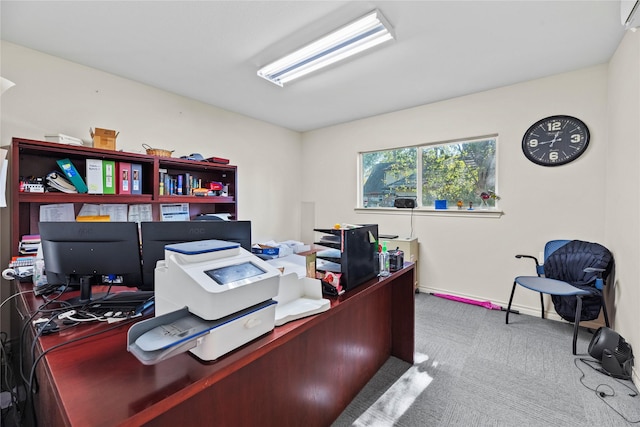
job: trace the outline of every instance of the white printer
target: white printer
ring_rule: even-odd
[[[240,346],[272,330],[275,323],[276,302],[272,299],[278,295],[280,276],[279,270],[242,248],[236,243],[214,240],[206,240],[165,246],[165,259],[158,262],[155,271],[155,317],[137,323],[129,329],[127,349],[143,363],[151,365],[188,350],[204,361],[214,360]]]

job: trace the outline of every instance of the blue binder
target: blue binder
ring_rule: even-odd
[[[59,166],[65,175],[76,188],[79,193],[87,193],[88,191],[87,186],[82,177],[69,159],[56,160]]]

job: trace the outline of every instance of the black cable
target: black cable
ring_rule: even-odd
[[[410,220],[410,233],[409,238],[411,239],[413,236],[413,222],[414,214],[414,210],[412,207],[411,211]]]
[[[137,321],[137,317],[119,322],[110,327],[82,336],[74,338],[64,342],[55,345],[42,352],[34,361],[31,368],[28,384],[29,384],[30,406],[33,416],[34,426],[37,426],[37,421],[33,395],[36,392],[31,388],[36,379],[36,371],[37,365],[49,352],[70,344],[89,338],[100,335],[100,334],[114,330],[122,326],[131,324]]]
[[[579,380],[582,385],[589,390],[594,392],[596,396],[612,410],[627,422],[633,424],[640,423],[640,419],[633,421],[630,420],[616,409],[605,399],[608,397],[612,397],[616,396],[615,390],[609,384],[600,384],[594,388],[589,387],[588,385],[584,383],[585,373],[578,365],[577,361],[580,361],[595,371],[606,375],[631,391],[629,395],[631,397],[638,397],[638,390],[629,386],[621,381],[621,380],[611,375],[603,369],[593,366],[592,363],[599,363],[595,360],[578,357],[574,359],[574,364],[581,373],[581,376]],[[603,390],[603,388],[607,388],[608,392]]]
[[[48,326],[53,323],[60,313],[73,309],[78,309],[79,312],[90,303],[70,304],[64,300],[59,299],[69,287],[69,283],[57,288],[57,292],[51,299],[51,294],[41,295],[45,302],[38,307],[26,320],[23,324],[19,339],[19,357],[20,355],[19,367],[20,377],[24,388],[29,391],[26,394],[25,408],[19,408],[21,414],[24,414],[27,406],[33,416],[34,425],[37,425],[37,421],[33,396],[38,390],[35,369],[42,357],[50,351],[65,345],[112,330],[122,325],[131,323],[131,321],[122,321],[112,327],[84,336],[76,338],[54,346],[45,351],[36,358],[35,355],[37,342]],[[26,341],[25,336],[30,324],[38,314],[48,317],[48,319],[42,322],[36,330],[36,334],[33,338],[30,355],[32,361],[28,378],[24,370],[25,365],[24,348]],[[103,297],[89,302],[94,303],[108,297],[114,283],[110,283],[106,293]],[[68,327],[54,331],[59,332],[74,327],[80,323],[76,322]],[[47,308],[55,303],[60,305],[54,308]],[[24,315],[20,315],[23,319],[28,316]]]
[[[57,313],[67,308],[63,306],[67,303],[59,299],[64,293],[68,285],[64,285],[52,299],[47,296],[43,296],[44,302],[32,313],[28,317],[23,323],[19,338],[19,371],[21,380],[26,393],[25,408],[19,408],[24,417],[27,408],[33,408],[33,403],[31,397],[31,389],[32,385],[24,372],[25,358],[24,349],[26,341],[25,336],[30,324],[38,314],[44,314],[50,317],[46,322],[48,325]],[[44,329],[44,325],[40,330],[36,331],[37,335],[33,338],[34,344]],[[55,303],[63,305],[57,308],[49,309],[47,307]],[[21,314],[24,320],[26,314]],[[30,360],[33,360],[33,351]],[[33,411],[34,419],[35,421],[35,411]]]
[[[9,394],[12,401],[6,411],[3,409],[2,415],[3,425],[5,421],[5,416],[12,415],[14,425],[20,425],[20,392],[14,374],[12,366],[13,360],[6,348],[8,341],[8,334],[4,332],[0,332],[0,349],[2,364],[2,375],[4,387]]]

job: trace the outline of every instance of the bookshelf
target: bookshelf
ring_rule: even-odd
[[[49,142],[17,138],[13,138],[10,159],[10,172],[8,185],[11,205],[11,247],[12,255],[17,255],[21,236],[37,234],[41,205],[72,204],[76,216],[84,204],[107,204],[150,205],[154,222],[160,220],[160,206],[164,204],[186,203],[189,207],[189,215],[192,219],[200,214],[228,214],[230,219],[237,219],[237,167],[230,165],[100,149],[84,146],[67,145]],[[44,177],[51,171],[61,171],[56,161],[61,159],[69,159],[82,177],[86,178],[87,159],[92,159],[140,165],[141,190],[139,194],[104,194],[45,192],[22,192],[20,182],[29,177]],[[224,184],[225,195],[197,196],[184,192],[180,195],[170,195],[160,189],[160,171],[172,177],[185,176],[193,177],[204,186],[212,182]]]

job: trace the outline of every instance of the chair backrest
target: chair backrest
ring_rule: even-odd
[[[579,287],[586,285],[592,286],[599,276],[606,279],[613,268],[613,255],[607,248],[597,243],[577,240],[573,240],[559,247],[549,255],[544,264],[544,269],[545,277],[564,281],[569,283],[574,286]]]
[[[545,246],[544,253],[544,261],[546,262],[547,258],[556,250],[570,242],[570,240],[552,240],[548,242],[547,242]]]
[[[570,240],[552,240],[545,243],[544,254],[544,259],[542,264],[537,267],[537,271],[538,275],[544,275],[544,264],[549,256],[556,250],[570,242]]]
[[[603,281],[608,279],[613,269],[614,262],[612,253],[605,247],[597,243],[577,240],[573,240],[562,245],[555,249],[545,261],[544,266],[545,277],[563,281],[592,295],[582,297],[582,306],[579,315],[580,321],[592,320],[598,317],[603,303],[601,290],[603,286]],[[576,302],[574,296],[564,295],[552,295],[552,300],[557,313],[565,320],[572,321],[576,318]]]

